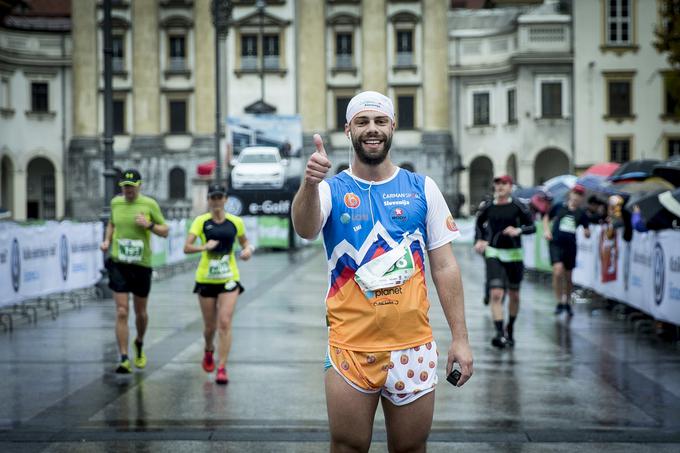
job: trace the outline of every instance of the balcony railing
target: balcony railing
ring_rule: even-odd
[[[353,59],[351,54],[340,54],[336,55],[336,67],[339,68],[352,68],[353,66]]]
[[[172,71],[182,71],[186,69],[186,59],[183,57],[171,57],[169,60],[169,70]]]
[[[399,66],[409,66],[413,65],[413,53],[411,52],[398,52],[397,54],[396,65]]]

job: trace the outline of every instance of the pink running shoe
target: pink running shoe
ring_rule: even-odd
[[[215,368],[215,364],[213,356],[213,351],[208,351],[207,349],[204,353],[204,357],[202,362],[202,366],[204,370],[204,371],[209,373],[213,372]]]
[[[228,376],[225,367],[219,367],[217,371],[216,382],[218,384],[222,385],[226,385],[228,382]]]

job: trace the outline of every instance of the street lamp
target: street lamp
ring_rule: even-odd
[[[104,185],[105,185],[102,216],[102,221],[108,221],[110,214],[110,203],[114,193],[114,188],[116,173],[113,167],[113,111],[112,88],[112,37],[111,14],[112,7],[111,0],[104,0],[103,7],[104,18],[103,23],[103,47],[104,69],[104,91],[103,95],[104,125],[103,147]]]
[[[215,50],[215,133],[214,141],[216,166],[215,173],[215,183],[221,183],[222,179],[222,166],[220,148],[220,143],[222,126],[221,123],[220,92],[220,48],[219,43],[221,38],[226,36],[228,32],[228,24],[232,14],[233,6],[232,1],[228,0],[212,0],[212,7],[213,23],[215,30],[214,44]]]

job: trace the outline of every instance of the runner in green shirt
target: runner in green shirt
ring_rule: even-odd
[[[113,293],[117,311],[116,326],[115,330],[121,358],[116,373],[129,374],[132,370],[128,356],[129,329],[128,324],[129,302],[129,293],[133,294],[137,335],[135,342],[135,367],[145,368],[147,359],[143,350],[143,339],[148,323],[147,305],[151,282],[151,232],[162,237],[167,237],[169,229],[156,201],[151,198],[140,194],[142,180],[139,172],[134,169],[127,169],[122,175],[119,185],[123,195],[114,197],[111,202],[111,217],[106,229],[105,238],[101,245],[102,251],[111,253],[105,264],[109,274],[109,286]]]
[[[236,262],[234,246],[237,239],[241,247],[240,258],[246,261],[251,257],[253,250],[245,235],[245,228],[241,218],[224,212],[224,206],[226,202],[226,189],[217,183],[208,188],[208,201],[210,212],[199,216],[193,221],[184,246],[184,253],[201,253],[201,258],[196,273],[196,284],[193,293],[197,293],[204,321],[205,350],[202,366],[207,373],[216,369],[213,356],[214,346],[213,342],[216,328],[219,334],[218,351],[218,365],[216,379],[217,384],[227,384],[228,380],[226,369],[226,363],[231,344],[232,333],[231,324],[238,295],[245,290],[240,283],[239,271]],[[194,245],[198,237],[201,241],[201,245]]]

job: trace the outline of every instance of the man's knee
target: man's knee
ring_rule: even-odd
[[[232,321],[232,317],[230,316],[221,316],[218,322],[218,326],[219,330],[224,331],[228,330],[231,326]]]
[[[116,310],[117,317],[118,319],[127,320],[129,315],[129,309],[126,305],[118,304]]]
[[[352,452],[368,452],[371,444],[371,437],[362,436],[358,433],[331,433],[331,441],[333,448],[330,450],[334,451],[345,452],[345,451]]]
[[[504,294],[504,289],[500,288],[491,288],[490,293],[490,297],[492,302],[501,302]]]

